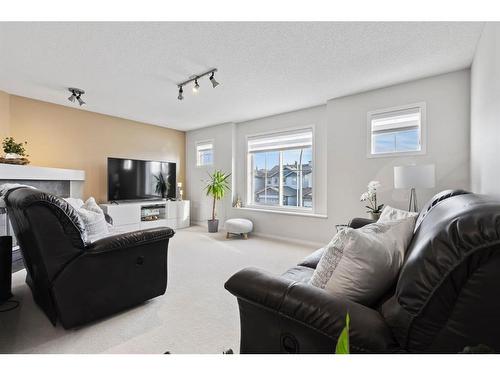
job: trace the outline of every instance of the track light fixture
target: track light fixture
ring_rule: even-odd
[[[71,95],[68,99],[69,101],[73,103],[74,103],[76,99],[81,107],[82,106],[87,103],[83,100],[81,96],[86,93],[85,92],[85,91],[81,89],[75,88],[68,88],[68,92],[69,90],[71,93]]]
[[[219,84],[214,77],[216,71],[217,73],[217,68],[215,68],[201,74],[192,76],[187,80],[178,84],[179,90],[178,100],[182,100],[184,99],[183,92],[183,86],[184,86],[194,81],[194,85],[192,89],[193,90],[193,94],[198,94],[200,87],[199,83],[198,82],[199,79],[205,76],[210,75],[209,79],[212,84],[213,88],[217,87]]]

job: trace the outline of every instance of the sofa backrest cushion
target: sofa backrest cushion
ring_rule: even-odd
[[[28,272],[33,271],[32,278],[36,279],[43,277],[52,280],[64,265],[84,250],[86,235],[84,225],[74,208],[64,200],[54,195],[38,190],[23,187],[9,192],[6,197],[8,212],[19,244],[27,265]]]
[[[381,311],[396,338],[402,347],[410,351],[449,352],[458,352],[468,345],[485,344],[500,352],[500,300],[498,293],[500,286],[500,199],[491,197],[472,194],[460,194],[446,199],[433,207],[427,214],[413,238],[407,252],[407,258],[402,268],[396,288],[395,295],[382,306]]]
[[[420,226],[420,225],[426,216],[436,205],[445,200],[451,197],[464,194],[470,194],[470,192],[460,189],[448,189],[450,190],[445,190],[438,193],[429,200],[424,206],[421,210],[417,219],[415,227],[413,232],[416,232]]]

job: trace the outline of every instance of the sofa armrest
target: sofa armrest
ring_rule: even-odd
[[[140,246],[140,245],[170,239],[175,233],[173,229],[166,227],[155,228],[146,230],[142,230],[114,235],[100,239],[87,246],[86,251],[88,253],[99,253],[113,251],[131,247]]]
[[[324,253],[325,249],[326,248],[320,248],[309,255],[302,260],[298,265],[298,266],[302,266],[315,269],[316,268]]]
[[[349,227],[355,229],[360,228],[366,225],[376,222],[376,221],[371,219],[365,218],[361,218],[357,217],[352,219],[351,219],[349,223],[348,224]]]
[[[327,345],[330,352],[334,352],[337,339],[345,325],[345,317],[348,312],[351,320],[350,335],[351,352],[393,352],[398,350],[398,346],[383,318],[377,311],[348,300],[335,297],[323,290],[305,283],[300,283],[288,280],[282,277],[278,277],[254,268],[245,268],[234,275],[225,283],[225,288],[242,301],[248,302],[262,309],[274,312],[284,319],[292,321],[296,328],[295,337],[304,342],[303,347],[307,346],[312,341],[311,337],[317,337],[318,333],[330,339]],[[243,324],[248,320],[242,317],[242,336],[246,333]],[[242,345],[247,345],[242,337]],[[255,342],[255,333],[250,333],[253,337]],[[276,326],[275,322],[268,322],[272,325]],[[261,328],[266,332],[266,327]],[[260,323],[266,324],[265,320]]]

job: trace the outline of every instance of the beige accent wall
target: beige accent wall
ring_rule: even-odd
[[[100,202],[107,201],[107,176],[106,169],[107,157],[117,157],[177,162],[177,181],[184,183],[185,169],[185,132],[95,113],[17,96],[10,95],[10,134],[18,141],[28,141],[27,148],[31,165],[86,170],[86,179],[84,191],[85,198],[93,196]],[[3,118],[1,103],[2,98],[0,95],[0,122]]]
[[[0,140],[10,135],[10,95],[0,90]]]

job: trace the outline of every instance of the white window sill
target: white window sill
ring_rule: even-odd
[[[426,154],[425,150],[421,150],[419,151],[401,151],[397,152],[379,153],[374,154],[370,153],[367,154],[367,158],[375,158],[394,157],[398,157],[417,156],[424,155]]]
[[[279,214],[294,216],[310,217],[317,218],[327,219],[328,217],[327,215],[323,214],[317,214],[310,212],[291,211],[283,210],[276,210],[264,208],[248,207],[240,207],[242,208],[233,207],[233,209],[238,210],[239,210],[268,213]]]

